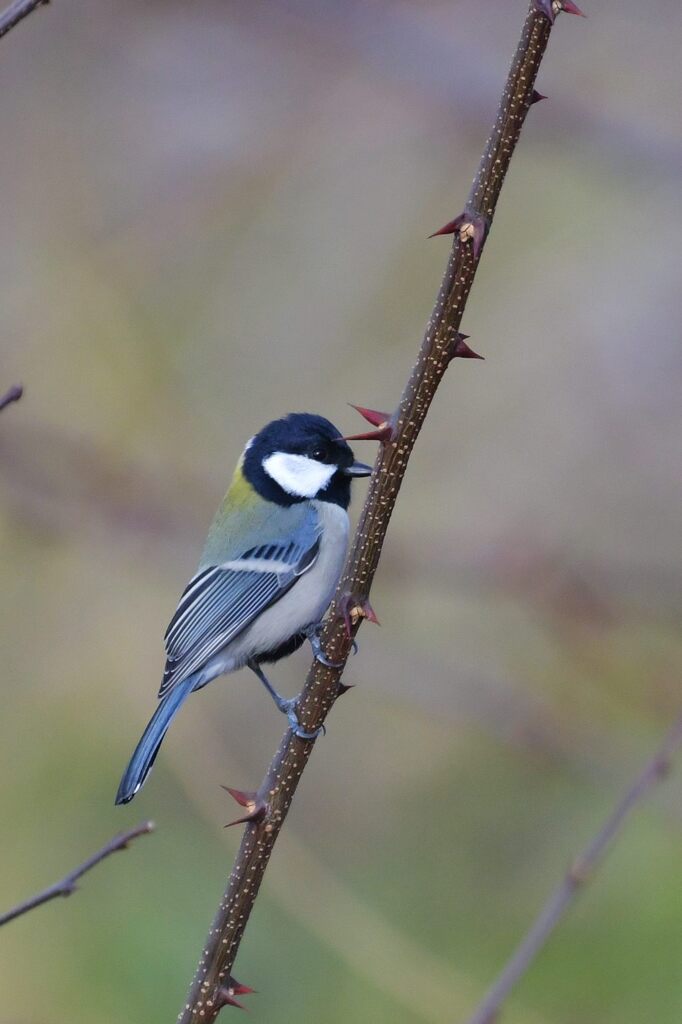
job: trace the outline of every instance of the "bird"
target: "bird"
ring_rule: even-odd
[[[312,413],[291,413],[269,423],[246,443],[223,501],[213,521],[195,575],[189,580],[165,633],[166,664],[158,696],[160,701],[140,740],[121,779],[115,804],[129,803],[145,782],[171,721],[190,694],[220,676],[247,666],[255,673],[299,737],[312,740],[318,734],[303,731],[296,716],[295,702],[281,697],[261,668],[296,651],[308,638],[316,658],[328,664],[319,643],[320,623],[330,604],[340,577],[348,545],[351,484],[354,478],[370,476],[373,468],[355,460],[352,448],[328,419]]]

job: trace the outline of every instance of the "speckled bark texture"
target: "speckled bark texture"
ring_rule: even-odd
[[[436,391],[452,358],[456,355],[460,322],[508,167],[533,96],[534,83],[552,28],[549,18],[532,3],[507,80],[493,131],[488,141],[462,215],[457,218],[453,245],[445,275],[414,367],[392,420],[392,438],[381,446],[365,504],[331,614],[321,639],[328,658],[344,666],[351,646],[341,609],[351,607],[352,632],[356,631],[363,616],[358,611],[370,591],[390,519],[411,452]],[[261,803],[257,819],[248,823],[225,891],[208,936],[186,1004],[179,1016],[181,1024],[213,1021],[235,992],[231,974],[237,951],[271,853],[299,781],[315,744],[286,732],[257,795]],[[343,687],[340,680],[344,667],[330,669],[315,661],[309,673],[299,701],[299,718],[304,729],[312,731],[321,725]]]

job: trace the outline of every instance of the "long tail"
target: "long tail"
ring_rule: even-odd
[[[153,764],[165,734],[173,718],[193,689],[197,681],[196,675],[192,675],[175,685],[161,701],[145,730],[122,777],[115,801],[116,805],[128,803],[141,788]]]

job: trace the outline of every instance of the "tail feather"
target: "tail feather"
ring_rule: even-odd
[[[194,674],[175,685],[161,701],[145,730],[122,777],[115,801],[116,805],[128,803],[140,789],[150,771],[167,730],[173,718],[193,689],[197,680]]]

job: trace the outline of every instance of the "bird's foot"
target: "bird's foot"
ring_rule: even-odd
[[[337,669],[343,668],[344,662],[340,662],[334,661],[328,658],[322,649],[320,639],[320,634],[325,622],[320,622],[310,627],[306,635],[310,643],[315,659],[326,667]],[[358,647],[356,641],[352,639],[352,650],[353,654],[357,653]]]
[[[314,740],[322,733],[326,732],[324,725],[315,730],[309,731],[303,729],[298,719],[296,711],[297,698],[288,699],[279,694],[267,678],[261,668],[255,660],[247,662],[249,668],[256,674],[267,690],[280,712],[286,715],[295,735],[304,740]]]
[[[320,734],[326,734],[326,727],[322,725],[316,729],[310,731],[303,729],[299,721],[296,711],[296,699],[292,699],[283,701],[280,707],[281,711],[286,714],[293,732],[298,738],[306,740],[316,740]]]

